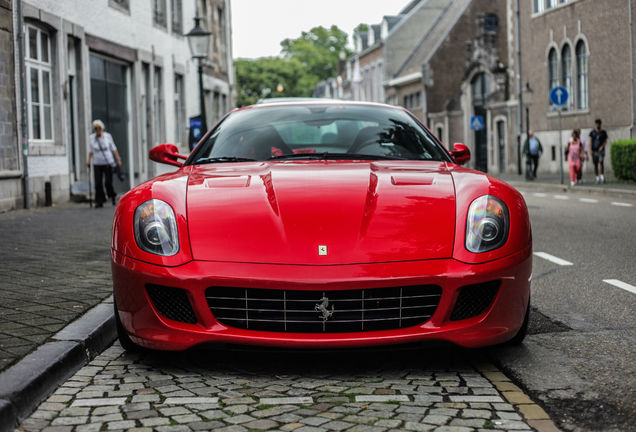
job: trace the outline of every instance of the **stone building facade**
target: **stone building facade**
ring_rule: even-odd
[[[212,32],[208,58],[204,64],[204,87],[207,121],[210,126],[234,105],[234,89],[229,0],[104,0],[92,1],[22,0],[22,26],[24,30],[24,58],[15,57],[16,64],[24,61],[27,103],[24,120],[18,111],[17,125],[26,122],[28,133],[28,169],[31,205],[41,205],[44,201],[45,183],[50,183],[53,202],[68,200],[71,193],[86,194],[88,185],[87,150],[92,119],[98,118],[104,121],[107,131],[112,134],[123,161],[124,181],[115,180],[115,191],[123,192],[166,169],[148,160],[148,149],[163,142],[174,142],[187,155],[189,118],[200,113],[197,61],[191,59],[186,34],[194,25],[193,18],[198,11],[204,27]],[[4,208],[20,207],[23,190],[15,191],[2,187],[0,194],[10,197]]]
[[[16,100],[14,66],[14,52],[13,7],[12,2],[8,0],[0,0],[0,210],[4,208],[10,208],[15,206],[14,195],[19,195],[21,188],[21,170],[19,143],[17,138],[16,115]]]
[[[521,41],[523,83],[528,82],[533,91],[533,101],[529,108],[530,126],[542,142],[545,150],[540,163],[540,169],[556,172],[559,168],[559,154],[574,128],[581,128],[582,136],[587,140],[596,118],[601,118],[611,140],[634,137],[634,70],[633,35],[630,20],[635,5],[633,0],[577,0],[561,1],[537,0],[532,2],[521,2]],[[569,102],[562,114],[563,135],[559,142],[558,115],[548,98],[549,90],[556,85],[561,85],[567,88],[570,94]],[[610,147],[606,154],[605,168],[612,170],[609,159]],[[586,163],[585,171],[592,171],[592,163]]]

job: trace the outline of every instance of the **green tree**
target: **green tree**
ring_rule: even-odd
[[[293,39],[285,39],[281,44],[284,57],[268,57],[256,59],[241,59],[235,60],[235,67],[238,91],[238,105],[243,106],[255,103],[259,99],[269,97],[308,97],[312,95],[316,85],[320,81],[336,76],[338,72],[338,63],[342,52],[347,57],[352,54],[347,48],[347,34],[334,25],[328,29],[321,27],[316,27],[307,32],[303,32],[299,38]],[[279,83],[282,87],[282,91],[278,91]]]
[[[357,34],[361,33],[364,33],[369,31],[369,25],[364,23],[361,23],[354,29],[353,34],[354,38]]]
[[[304,69],[303,83],[312,92],[318,82],[336,76],[338,72],[338,63],[342,52],[345,57],[349,57],[351,53],[347,47],[348,35],[333,24],[329,29],[321,26],[312,28],[309,32],[303,32],[299,38],[293,39],[286,39],[281,42],[282,51],[286,58],[299,60]]]
[[[269,97],[311,96],[305,91],[303,77],[303,67],[299,60],[274,57],[267,57],[253,60],[245,59],[235,60],[235,64],[238,92],[238,105],[243,106],[252,104],[262,98]],[[279,84],[282,88],[278,91]]]

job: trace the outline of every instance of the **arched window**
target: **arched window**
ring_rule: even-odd
[[[571,109],[574,107],[574,101],[572,73],[572,59],[570,46],[567,43],[562,50],[561,67],[562,77],[561,82],[563,87],[567,89],[569,95],[568,108]]]
[[[552,48],[549,52],[548,59],[548,93],[553,88],[558,85],[558,69],[557,54],[556,49]]]
[[[588,65],[587,52],[585,42],[581,40],[576,44],[576,57],[577,79],[577,109],[584,109],[588,108]]]
[[[480,73],[474,77],[472,81],[472,89],[473,103],[476,105],[484,105],[486,101],[486,97],[490,92],[491,87],[490,78],[486,73]]]

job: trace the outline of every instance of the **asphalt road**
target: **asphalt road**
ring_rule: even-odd
[[[610,196],[571,192],[567,193],[543,192],[531,189],[523,191],[531,216],[535,254],[533,269],[532,298],[536,326],[521,348],[493,350],[493,360],[500,365],[537,399],[541,401],[554,420],[565,430],[636,430],[636,292],[630,292],[636,285],[636,199],[614,198]],[[626,287],[621,288],[606,281]]]

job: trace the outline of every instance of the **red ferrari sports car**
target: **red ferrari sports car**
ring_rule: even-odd
[[[465,347],[478,347],[508,342],[520,342],[526,334],[529,310],[532,254],[530,221],[524,199],[515,189],[486,174],[461,167],[471,157],[467,146],[456,143],[451,153],[411,114],[402,108],[378,104],[318,100],[254,105],[231,112],[204,136],[190,156],[180,156],[175,145],[163,144],[150,151],[150,159],[178,166],[176,171],[145,182],[122,197],[115,212],[112,241],[112,267],[116,319],[120,343],[127,349],[182,350],[205,342],[300,347],[347,347],[443,340]]]

